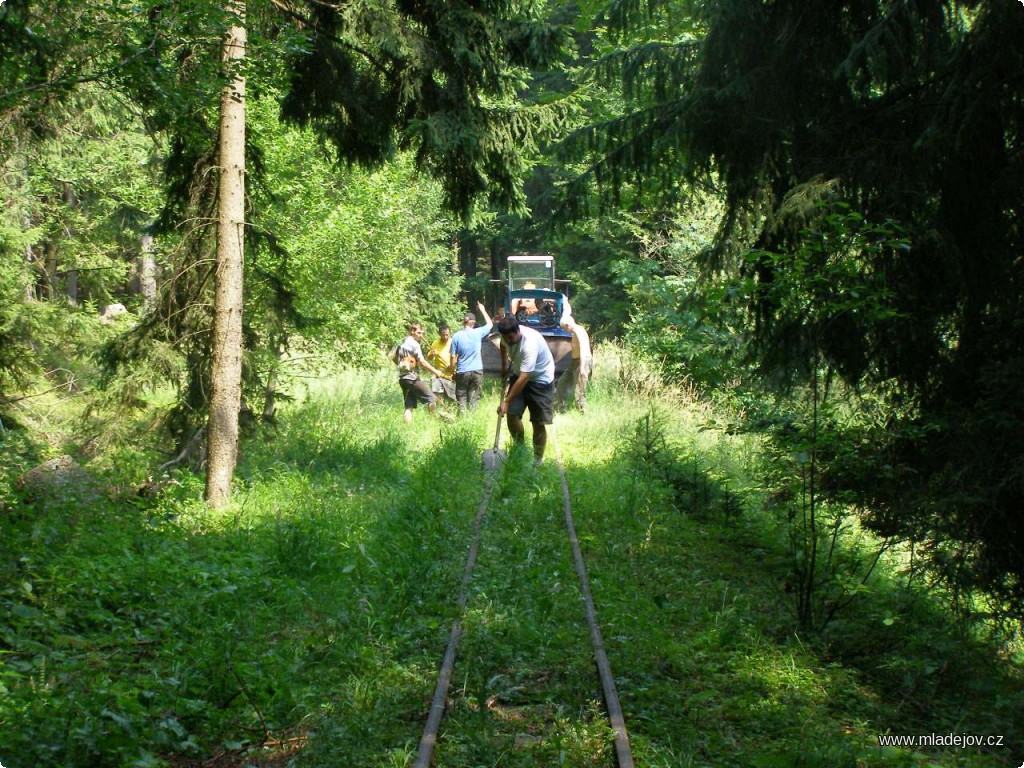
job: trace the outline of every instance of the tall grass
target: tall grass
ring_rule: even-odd
[[[479,410],[451,424],[418,411],[412,425],[403,424],[400,393],[391,375],[349,374],[316,383],[244,442],[232,506],[214,513],[201,504],[201,479],[180,471],[154,496],[129,494],[120,483],[86,505],[24,499],[10,486],[0,536],[0,763],[9,768],[44,766],[411,766],[452,621],[470,532],[485,481],[479,455],[492,440],[498,389],[491,383]],[[942,610],[883,569],[824,635],[800,634],[786,583],[788,568],[783,526],[768,506],[758,439],[717,430],[716,412],[685,387],[665,393],[618,351],[599,358],[589,410],[557,417],[545,465],[534,469],[528,447],[513,449],[494,486],[466,611],[449,706],[435,758],[436,766],[610,766],[612,750],[562,518],[556,460],[563,461],[603,633],[639,766],[940,765],[998,766],[1020,759],[1020,668],[949,630]],[[876,734],[950,732],[1002,734],[1012,749],[881,750]]]

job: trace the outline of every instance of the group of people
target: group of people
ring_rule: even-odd
[[[499,335],[503,371],[509,374],[498,410],[506,419],[511,437],[518,442],[526,441],[523,417],[527,411],[533,427],[532,439],[535,462],[542,462],[547,442],[547,425],[553,424],[553,414],[556,409],[562,412],[568,410],[570,397],[581,412],[586,412],[586,387],[592,372],[593,360],[587,331],[568,314],[559,321],[562,328],[571,334],[572,360],[555,386],[555,362],[544,335],[519,321],[514,314],[502,316],[495,326]],[[412,411],[422,402],[432,413],[436,411],[438,395],[455,400],[460,415],[476,406],[481,397],[483,376],[482,343],[495,325],[484,307],[479,301],[476,307],[486,323],[478,327],[474,313],[467,313],[463,319],[463,329],[452,335],[447,325],[439,325],[439,337],[424,356],[421,345],[424,334],[422,323],[410,323],[409,334],[396,349],[394,355],[404,399],[406,423],[412,421]],[[430,386],[418,376],[421,366],[435,377]]]
[[[456,403],[460,414],[476,406],[481,397],[483,377],[482,342],[491,331],[493,323],[484,306],[478,302],[477,309],[486,322],[483,326],[477,326],[476,314],[469,312],[463,316],[463,328],[452,336],[449,325],[442,323],[438,328],[439,336],[424,355],[421,343],[425,334],[422,324],[416,321],[408,326],[408,335],[394,351],[394,361],[398,365],[399,381],[403,394],[405,409],[404,420],[411,423],[413,410],[422,402],[432,414],[436,411],[438,395]],[[429,371],[434,377],[430,384],[420,378],[419,368]]]

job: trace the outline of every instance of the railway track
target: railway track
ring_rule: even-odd
[[[577,536],[571,508],[571,497],[555,429],[551,428],[560,485],[566,533],[571,547],[593,653],[593,658],[600,683],[607,717],[614,736],[614,754],[618,768],[633,768],[634,764],[630,749],[629,738],[610,663],[606,654],[584,560]],[[457,656],[458,643],[463,633],[462,620],[467,607],[470,583],[480,550],[481,532],[491,499],[497,472],[487,472],[480,504],[472,525],[471,538],[458,597],[458,615],[453,622],[447,646],[440,668],[426,723],[419,744],[415,768],[428,768],[431,762],[444,716]]]

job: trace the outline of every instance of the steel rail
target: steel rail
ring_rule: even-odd
[[[571,500],[560,449],[556,436],[555,444],[557,466],[561,485],[566,528],[573,553],[574,563],[579,580],[597,668],[601,683],[606,711],[614,733],[614,747],[618,768],[634,768],[625,721],[597,619],[588,577],[571,511]],[[481,527],[490,499],[496,472],[488,472],[482,499],[472,526],[472,537],[465,566],[458,601],[459,614],[453,622],[449,640],[439,674],[427,721],[419,743],[418,753],[414,768],[429,768],[445,709],[456,655],[456,648],[462,632],[461,619],[467,605],[469,584],[479,549]]]
[[[428,768],[437,739],[439,727],[446,707],[447,696],[450,685],[458,641],[461,635],[461,619],[466,607],[469,584],[479,549],[481,523],[487,510],[496,472],[490,470],[487,475],[483,497],[472,526],[472,536],[466,562],[458,600],[459,616],[454,620],[445,654],[439,674],[428,717],[419,745],[417,760],[414,764],[414,768]]]
[[[566,525],[585,606],[585,611],[594,650],[595,660],[602,686],[607,714],[614,733],[614,748],[619,768],[634,768],[626,726],[609,660],[606,654],[590,588],[586,569],[572,517],[570,496],[559,445],[556,437],[556,450],[557,464],[561,483]]]

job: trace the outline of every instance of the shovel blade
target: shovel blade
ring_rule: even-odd
[[[505,463],[507,456],[505,452],[499,449],[494,448],[483,451],[482,458],[482,462],[485,469],[492,471],[497,470]]]

